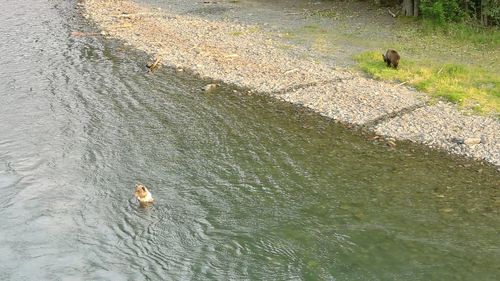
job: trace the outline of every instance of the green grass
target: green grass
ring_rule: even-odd
[[[402,58],[398,69],[389,68],[383,61],[381,52],[368,51],[360,54],[355,57],[359,67],[377,79],[392,80],[400,82],[405,82],[419,90],[427,93],[436,98],[442,98],[460,105],[464,107],[473,109],[480,113],[496,115],[500,117],[500,73],[493,73],[481,67],[457,64],[438,64],[422,60],[414,60],[406,59],[402,53]]]
[[[256,26],[252,26],[254,27],[250,27],[242,31],[233,31],[229,33],[229,35],[234,36],[241,36],[250,34],[260,32],[260,28]]]
[[[448,40],[452,40],[456,42],[464,44],[465,43],[470,44],[481,45],[487,47],[497,48],[500,44],[500,27],[485,27],[472,23],[453,23],[442,25],[437,25],[429,21],[425,21],[419,22],[421,34],[426,35],[430,35],[437,34],[443,36],[447,36]]]
[[[417,18],[400,16],[389,23],[385,9],[379,11],[377,7],[366,5],[373,8],[371,12],[345,2],[336,1],[331,8],[309,11],[303,25],[290,28],[283,37],[293,44],[305,45],[312,52],[334,60],[339,65],[358,67],[378,79],[404,82],[433,97],[448,100],[466,108],[470,108],[481,114],[490,114],[500,117],[500,27],[484,27],[470,23],[437,24]],[[386,68],[381,54],[389,48],[394,48],[401,54],[402,58],[399,70]]]
[[[392,80],[404,82],[433,97],[445,99],[466,108],[472,109],[479,113],[500,116],[500,59],[499,55],[500,37],[500,28],[486,28],[472,25],[454,24],[438,26],[425,22],[402,22],[410,28],[398,30],[398,35],[402,40],[395,44],[402,57],[398,71],[385,66],[381,53],[371,51],[363,52],[355,57],[359,67],[377,79]]]

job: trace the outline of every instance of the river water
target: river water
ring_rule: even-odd
[[[0,17],[0,171],[0,280],[496,280],[500,274],[500,175],[492,168],[409,144],[399,144],[395,150],[369,141],[364,136],[296,107],[225,86],[213,93],[205,94],[200,90],[208,81],[165,69],[150,75],[144,70],[147,56],[103,36],[70,36],[73,31],[95,31],[79,14],[75,1],[49,0],[20,1],[3,0]],[[153,206],[142,209],[132,197],[136,181],[150,186],[156,201]]]

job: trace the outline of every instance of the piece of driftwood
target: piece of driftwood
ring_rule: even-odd
[[[299,69],[297,68],[292,69],[288,70],[283,73],[285,75],[299,71]]]
[[[159,68],[161,59],[160,57],[157,57],[153,63],[149,65],[147,65],[147,66],[149,70],[149,72],[153,72],[157,69]]]
[[[208,92],[212,92],[213,91],[219,87],[220,87],[220,84],[216,83],[211,83],[213,84],[209,84],[204,87],[203,90],[208,93]]]
[[[396,18],[399,14],[401,11],[400,9],[397,13],[392,12],[390,9],[387,9],[389,14],[394,18]]]
[[[87,32],[73,31],[72,33],[71,31],[71,36],[76,37],[91,36],[95,36],[100,35],[102,34],[92,32],[88,33]]]
[[[126,18],[130,19],[138,17],[145,17],[158,16],[161,14],[154,12],[146,12],[142,13],[124,13],[116,15],[114,16],[117,18]]]
[[[226,58],[234,58],[241,57],[237,54],[228,54],[223,56]]]

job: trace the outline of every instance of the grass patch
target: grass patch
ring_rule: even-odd
[[[357,55],[355,59],[361,69],[377,79],[390,80],[402,82],[406,82],[419,90],[427,93],[436,98],[442,98],[467,108],[471,108],[477,112],[487,114],[492,114],[500,117],[500,73],[493,73],[477,66],[469,66],[458,64],[437,64],[432,62],[421,60],[413,60],[405,59],[403,54],[398,70],[387,67],[382,58],[382,54],[378,52],[368,51]]]
[[[357,66],[374,77],[380,79],[404,82],[433,97],[450,101],[483,114],[491,114],[500,117],[500,27],[487,28],[469,23],[438,24],[413,17],[400,17],[388,21],[386,9],[365,4],[373,9],[362,9],[360,2],[348,1],[332,1],[332,7],[326,9],[307,11],[303,25],[291,27],[283,38],[295,44],[307,47],[314,55],[319,54],[324,57],[333,59],[338,65]],[[387,68],[383,62],[381,53],[389,48],[395,48],[402,56],[399,70]],[[374,53],[369,50],[379,50]]]
[[[314,10],[307,13],[308,16],[314,16],[322,18],[338,19],[338,13],[336,9],[332,8],[330,9]]]
[[[253,26],[251,27],[244,29],[246,30],[233,31],[229,33],[229,35],[234,36],[241,36],[259,32],[262,30],[257,26]]]
[[[243,32],[239,31],[233,31],[235,32],[230,32],[230,35],[235,36],[242,36],[243,34]]]
[[[425,35],[435,35],[446,36],[447,38],[459,43],[466,43],[485,46],[489,48],[497,48],[500,44],[500,27],[486,27],[471,23],[458,23],[439,25],[429,21],[423,20],[420,25],[421,33]]]

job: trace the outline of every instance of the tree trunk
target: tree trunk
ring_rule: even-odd
[[[420,0],[414,0],[413,3],[413,15],[414,17],[418,17],[419,15],[419,8]]]
[[[481,0],[481,3],[480,8],[481,12],[480,16],[481,22],[483,26],[487,26],[488,24],[488,17],[485,12],[485,8],[486,4],[485,3],[484,4],[485,0]]]
[[[402,11],[403,15],[408,16],[414,16],[414,0],[403,0],[402,7]]]

